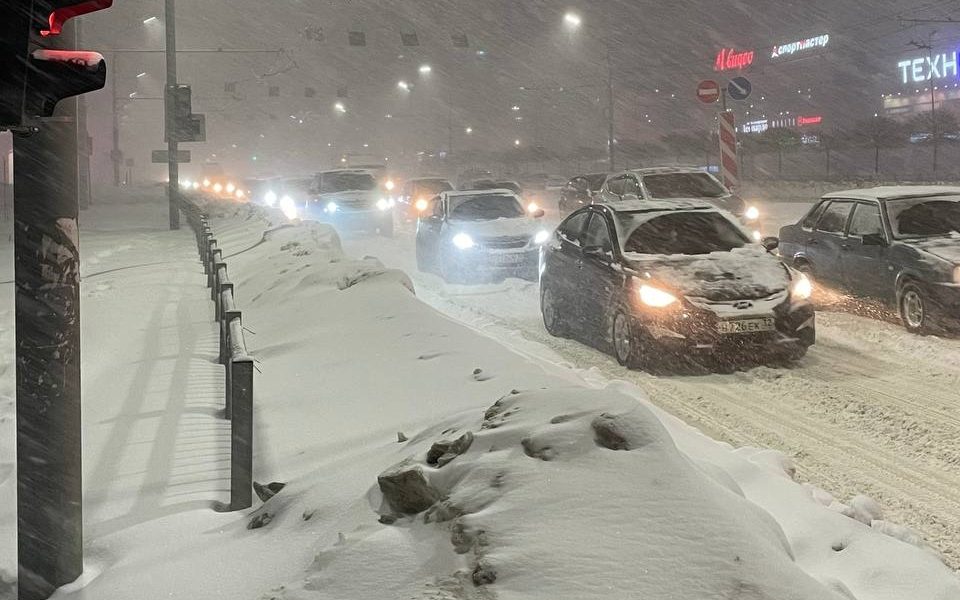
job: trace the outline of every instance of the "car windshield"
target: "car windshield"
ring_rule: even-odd
[[[453,189],[448,181],[439,179],[431,179],[429,180],[419,180],[413,183],[413,194],[416,196],[433,196],[445,191],[450,191]]]
[[[324,173],[321,177],[321,193],[330,193],[350,191],[368,191],[377,189],[377,183],[375,178],[371,174],[367,173],[333,172],[335,173]]]
[[[953,233],[960,232],[960,196],[946,196],[948,197],[917,198],[887,201],[887,210],[895,238],[927,237],[943,236]]]
[[[492,220],[516,218],[524,216],[525,212],[519,201],[513,196],[498,194],[454,197],[451,201],[450,219],[457,221],[488,221]]]
[[[603,184],[606,180],[607,176],[606,174],[590,174],[583,177],[587,180],[590,191],[598,191],[602,188]]]
[[[662,174],[651,174],[643,176],[643,182],[651,196],[658,199],[701,198],[718,198],[728,195],[728,191],[707,173],[664,173]]]
[[[749,242],[741,231],[724,216],[715,212],[696,213],[692,212],[677,212],[648,219],[645,213],[627,213],[620,217],[622,229],[627,233],[623,251],[627,253],[658,255],[700,255],[715,252],[728,252],[733,249],[745,246]]]

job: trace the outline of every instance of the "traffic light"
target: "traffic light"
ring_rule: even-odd
[[[114,0],[0,0],[0,128],[23,127],[38,117],[49,117],[60,100],[103,88],[106,80],[106,66],[102,55],[94,52],[72,50],[50,49],[54,37],[61,35],[65,22],[72,18],[111,7]]]

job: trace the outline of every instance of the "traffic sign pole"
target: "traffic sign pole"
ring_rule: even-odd
[[[179,165],[176,159],[178,152],[178,142],[175,133],[176,127],[176,117],[173,104],[173,91],[177,84],[176,41],[175,18],[175,0],[165,0],[166,66],[165,119],[168,139],[168,200],[169,224],[170,230],[178,230],[180,226],[179,197]]]
[[[732,111],[722,111],[719,116],[719,139],[721,155],[720,168],[723,183],[732,193],[739,188],[739,171],[737,141],[735,118]]]

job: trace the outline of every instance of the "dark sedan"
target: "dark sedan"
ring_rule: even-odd
[[[905,327],[912,332],[920,333],[943,327],[956,328],[960,323],[960,188],[930,187],[882,187],[833,193],[822,198],[799,223],[781,229],[780,251],[785,262],[812,275],[818,282],[858,298],[878,301],[896,309]]]
[[[801,273],[793,272],[762,247],[751,242],[747,234],[723,212],[704,203],[639,201],[586,207],[568,217],[541,251],[541,310],[547,331],[556,336],[571,335],[613,352],[622,365],[645,367],[664,357],[697,355],[720,361],[747,355],[791,360],[801,357],[815,341],[815,314],[809,302],[811,284]]]

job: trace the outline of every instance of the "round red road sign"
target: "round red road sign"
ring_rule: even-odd
[[[704,103],[709,104],[719,101],[721,91],[718,82],[711,80],[704,80],[699,83],[697,89],[697,96],[700,101]]]

